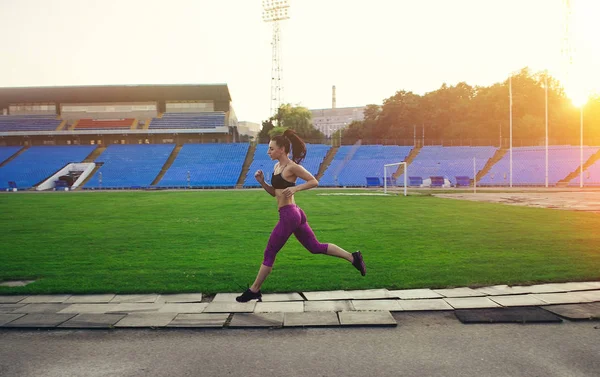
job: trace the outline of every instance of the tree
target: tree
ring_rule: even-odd
[[[272,118],[269,119],[264,121],[263,120],[261,130],[258,135],[258,142],[261,143],[268,143],[270,139],[269,133],[274,127]]]
[[[274,116],[263,122],[263,128],[259,136],[260,143],[268,143],[270,133],[277,123],[277,127],[289,128],[295,131],[302,139],[321,142],[325,136],[312,125],[312,117],[311,113],[307,108],[299,106],[293,106],[290,104],[284,104],[279,107],[278,112]]]

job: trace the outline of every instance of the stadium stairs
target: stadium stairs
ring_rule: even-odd
[[[67,123],[67,120],[62,120],[62,122],[57,126],[56,131],[59,131],[64,129]]]
[[[477,182],[479,182],[484,176],[488,174],[488,173],[494,165],[502,159],[508,151],[508,149],[498,149],[492,157],[487,162],[483,169],[477,173],[476,178]]]
[[[79,122],[79,120],[77,120],[67,129],[70,130],[74,130],[77,126]]]
[[[339,145],[338,147],[333,147],[329,149],[324,159],[319,168],[319,170],[316,177],[317,180],[320,180],[323,175],[333,160],[339,149]]]
[[[158,184],[171,166],[177,157],[183,146],[183,144],[178,144],[173,150],[157,176],[151,184],[151,186],[154,186]]]
[[[556,187],[567,187],[570,181],[580,175],[581,171],[580,166],[578,166],[577,169],[570,173],[568,176],[556,183]],[[592,155],[583,165],[583,169],[584,171],[594,164],[596,161],[600,159],[600,149],[599,151]]]
[[[249,148],[244,162],[243,167],[236,185],[236,189],[240,189],[243,188],[244,183],[250,167],[252,163],[256,148],[256,144],[251,144]]]
[[[27,150],[31,146],[25,146],[19,150],[14,154],[4,161],[0,161],[0,168],[6,165],[16,158],[21,154]]]
[[[102,154],[106,148],[105,146],[99,146],[93,150],[82,162],[88,163],[95,162],[96,158]]]
[[[103,163],[96,163],[96,165],[94,169],[88,176],[79,186],[77,189],[78,190],[82,190],[82,189],[89,180],[95,175],[98,170],[102,167]],[[102,147],[103,151],[107,147]],[[92,161],[83,161],[86,162],[94,162]],[[94,152],[97,150],[102,148],[97,148]]]
[[[138,120],[136,119],[135,118],[132,124],[130,129],[133,130],[137,129],[138,125]]]
[[[149,129],[150,124],[152,120],[152,118],[147,118],[144,125],[142,129],[146,130]]]
[[[410,152],[405,161],[407,166],[411,166],[410,165],[418,155],[423,147],[414,147]],[[397,171],[391,175],[394,181],[398,179],[403,173],[404,175],[404,165],[399,165]]]

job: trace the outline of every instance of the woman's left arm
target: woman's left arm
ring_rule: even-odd
[[[309,172],[302,166],[297,164],[294,164],[291,170],[297,177],[302,179],[306,181],[306,182],[297,186],[289,187],[283,191],[283,195],[287,197],[291,197],[294,193],[299,191],[311,189],[317,187],[319,183],[317,179]]]

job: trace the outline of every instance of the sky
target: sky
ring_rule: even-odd
[[[535,71],[547,69],[557,78],[565,77],[565,59],[561,52],[565,21],[563,0],[290,0],[290,19],[281,23],[284,101],[314,109],[331,108],[331,86],[336,86],[338,108],[380,103],[400,89],[422,94],[437,89],[444,83],[451,85],[464,81],[472,85],[488,85],[505,80],[513,72],[527,66]],[[262,21],[262,0],[0,0],[0,87],[141,84],[228,84],[238,120],[259,123],[270,116],[271,58],[272,24]],[[600,89],[600,0],[572,0],[571,41],[576,50],[571,79],[574,96]]]

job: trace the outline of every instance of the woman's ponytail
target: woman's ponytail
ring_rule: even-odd
[[[295,163],[300,164],[302,160],[306,157],[306,146],[303,140],[291,129],[286,129],[282,135],[289,140],[291,144],[292,154],[292,159]]]

